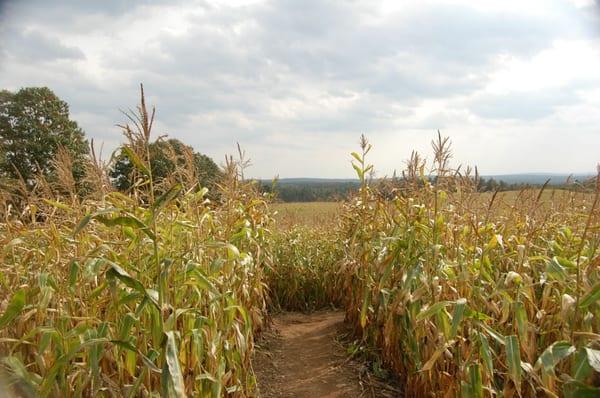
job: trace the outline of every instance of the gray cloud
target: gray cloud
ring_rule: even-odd
[[[63,59],[75,60],[85,58],[83,53],[80,48],[63,45],[57,38],[50,37],[37,30],[22,32],[14,32],[4,51],[24,62],[30,62],[34,61],[39,62],[51,61]]]
[[[414,5],[382,15],[372,1],[265,1],[239,7],[220,6],[209,0],[196,2],[132,1],[82,2],[74,0],[58,0],[50,6],[43,0],[7,2],[0,12],[0,69],[0,86],[14,89],[29,85],[48,85],[71,104],[72,111],[86,119],[86,132],[115,144],[120,139],[113,125],[122,119],[118,110],[135,104],[138,82],[144,82],[150,101],[158,106],[159,127],[220,159],[220,151],[238,141],[249,143],[258,152],[255,158],[271,153],[286,140],[299,151],[308,151],[318,143],[328,146],[345,139],[351,146],[362,131],[383,139],[407,128],[410,139],[434,132],[436,127],[473,128],[472,115],[495,126],[503,121],[541,122],[565,106],[577,107],[586,101],[582,91],[600,87],[599,81],[569,82],[567,86],[521,93],[491,94],[486,90],[504,55],[527,61],[559,40],[594,40],[595,7],[577,8],[565,1],[555,0],[547,12],[488,11],[465,5]],[[271,159],[255,163],[259,175],[276,166],[282,175],[293,174],[293,165]],[[315,175],[326,166],[315,164],[297,175]],[[346,164],[330,169],[333,174],[345,174]]]

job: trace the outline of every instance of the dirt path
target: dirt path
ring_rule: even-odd
[[[341,397],[348,398],[374,396],[372,389],[364,389],[360,380],[357,369],[349,364],[343,348],[335,339],[343,323],[344,316],[342,312],[320,311],[308,315],[300,313],[284,313],[275,317],[273,330],[267,333],[260,345],[254,363],[254,368],[257,374],[261,398],[334,398]]]

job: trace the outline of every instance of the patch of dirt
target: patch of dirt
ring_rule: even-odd
[[[254,363],[254,369],[257,375],[260,396],[264,398],[327,398],[390,397],[389,392],[378,392],[371,384],[363,382],[359,369],[350,362],[343,348],[337,341],[338,333],[344,329],[344,313],[335,311],[320,311],[309,314],[287,312],[274,317],[272,330],[265,332],[257,347]]]

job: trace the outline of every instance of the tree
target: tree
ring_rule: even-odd
[[[155,141],[149,145],[150,165],[153,179],[156,184],[160,184],[164,179],[175,174],[178,168],[184,168],[188,162],[192,162],[195,175],[200,186],[205,187],[211,187],[221,175],[219,168],[211,158],[205,155],[193,151],[193,148],[176,139],[169,139]],[[134,167],[132,163],[125,153],[121,152],[118,156],[111,169],[110,176],[113,180],[114,186],[120,190],[126,190],[132,187],[134,182],[131,180]]]
[[[52,163],[60,148],[65,148],[73,160],[73,172],[75,180],[79,180],[84,174],[83,161],[89,150],[84,134],[75,121],[70,119],[68,104],[60,99],[48,87],[30,87],[21,89],[15,93],[5,90],[0,91],[0,177],[12,179],[22,178],[30,189],[33,185],[36,176],[40,174],[52,180],[53,170]]]

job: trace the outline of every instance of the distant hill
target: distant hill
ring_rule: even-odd
[[[508,184],[526,184],[539,185],[543,184],[548,180],[550,180],[549,185],[561,185],[566,183],[570,177],[572,181],[576,180],[583,181],[593,177],[593,174],[575,174],[571,175],[567,174],[549,173],[524,173],[520,174],[489,175],[481,177],[487,179],[492,178],[498,182],[502,181]]]
[[[487,179],[492,178],[498,182],[503,181],[508,184],[526,184],[539,185],[543,184],[550,178],[550,185],[561,185],[566,183],[568,179],[582,181],[587,180],[595,175],[591,173],[585,174],[537,173],[520,173],[516,174],[484,175],[480,177]],[[282,178],[278,180],[279,185],[292,184],[296,184],[300,185],[309,184],[325,184],[329,185],[334,184],[359,184],[359,179],[339,178]],[[261,180],[265,183],[270,183],[270,180]]]
[[[358,179],[331,178],[283,178],[278,180],[276,188],[278,198],[285,202],[335,201],[344,198],[351,192],[356,190],[360,184]],[[576,174],[572,175],[555,173],[523,173],[519,174],[489,175],[481,175],[481,190],[504,190],[519,189],[524,185],[539,186],[550,180],[549,185],[555,186],[565,184],[570,177],[572,181],[585,181],[594,175],[590,174]],[[259,180],[265,192],[271,190],[272,180]]]
[[[350,192],[355,191],[359,186],[359,180],[355,179],[337,179],[315,178],[286,178],[277,180],[276,189],[278,198],[285,202],[302,202],[325,201],[333,201],[340,200],[347,196]],[[268,180],[261,180],[261,185],[266,192],[271,190],[272,181]]]
[[[359,179],[349,179],[327,178],[283,178],[278,180],[279,185],[280,184],[334,184],[338,183],[345,184],[349,183],[354,184],[359,184]]]

